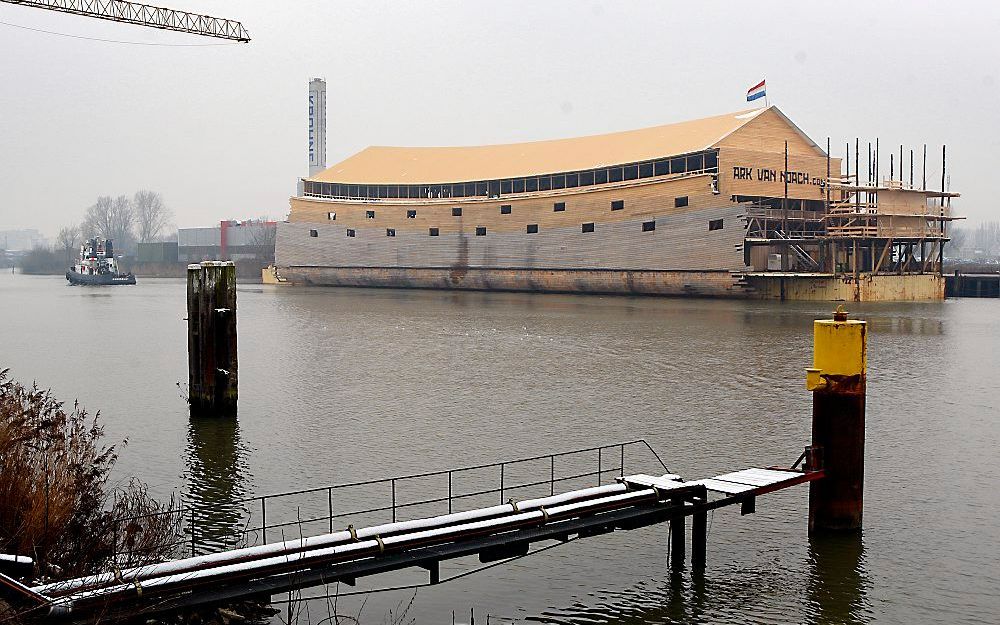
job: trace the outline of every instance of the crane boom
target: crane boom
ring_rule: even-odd
[[[7,3],[57,11],[112,21],[242,42],[250,42],[249,34],[239,21],[232,20],[120,0],[0,0]]]

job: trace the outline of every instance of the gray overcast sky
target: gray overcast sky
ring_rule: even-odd
[[[880,137],[884,145],[930,146],[929,179],[940,184],[940,143],[948,143],[952,188],[964,194],[955,207],[974,221],[998,218],[991,185],[1000,141],[997,116],[1000,102],[1000,4],[993,2],[842,2],[835,5],[804,2],[478,2],[161,0],[155,4],[242,20],[254,40],[247,45],[169,47],[111,44],[56,36],[0,25],[0,227],[36,227],[51,236],[63,224],[77,222],[97,196],[153,189],[162,192],[179,226],[210,225],[220,219],[286,215],[296,178],[306,174],[306,90],[310,76],[328,80],[328,164],[372,144],[421,145],[483,144],[582,135],[649,126],[747,108],[745,90],[766,75],[770,99],[821,144],[829,134],[839,156],[847,139]],[[0,22],[84,36],[172,44],[207,44],[213,40],[0,4]]]

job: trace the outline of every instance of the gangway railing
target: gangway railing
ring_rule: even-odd
[[[370,480],[354,481],[216,502],[183,505],[173,510],[115,519],[113,525],[116,562],[124,564],[133,562],[145,552],[201,555],[229,549],[333,532],[341,519],[373,523],[402,521],[423,515],[451,513],[520,498],[554,495],[558,489],[607,484],[629,472],[648,470],[670,472],[660,456],[645,439],[634,440],[509,460]],[[155,521],[157,516],[175,526],[174,536],[169,543],[132,548],[126,539],[129,527]]]

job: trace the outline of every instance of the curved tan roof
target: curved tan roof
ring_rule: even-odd
[[[768,109],[760,108],[695,120],[630,131],[573,138],[499,145],[452,147],[397,147],[377,146],[369,147],[308,179],[314,181],[365,184],[409,184],[465,182],[558,173],[654,159],[707,149]]]

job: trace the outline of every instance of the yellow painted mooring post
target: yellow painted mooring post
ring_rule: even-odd
[[[809,510],[809,532],[859,530],[862,526],[863,500],[866,383],[867,354],[866,322],[851,320],[840,305],[831,320],[815,320],[814,325],[814,365],[806,371],[806,386],[813,394],[812,455],[809,469],[823,469],[825,477],[810,483]]]

